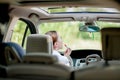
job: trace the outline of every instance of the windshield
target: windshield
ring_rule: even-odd
[[[62,38],[63,42],[67,44],[72,50],[81,49],[97,49],[101,50],[101,41],[100,41],[101,39],[100,32],[93,32],[95,33],[91,32],[85,32],[79,31],[79,25],[81,25],[82,27],[83,23],[84,22],[75,21],[77,22],[73,21],[69,22],[71,21],[67,22],[54,22],[44,23],[40,24],[39,29],[40,33],[43,34],[48,31],[52,30],[56,30],[60,35]]]

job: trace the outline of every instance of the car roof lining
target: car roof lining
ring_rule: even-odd
[[[16,5],[21,6],[19,5],[24,6],[86,6],[91,7],[89,6],[100,7],[107,7],[112,8],[110,7],[115,8],[116,8],[120,10],[120,1],[118,0],[103,0],[105,1],[97,0],[9,0],[11,1],[7,0],[0,0],[0,3],[9,3],[13,5]]]
[[[18,3],[23,6],[86,6],[91,7],[89,6],[100,7],[111,7],[120,9],[119,2],[120,4],[120,1],[116,0],[103,0],[105,1],[97,0],[19,0]]]

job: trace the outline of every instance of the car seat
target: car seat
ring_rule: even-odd
[[[36,53],[39,52],[37,53],[41,52],[49,54],[52,54],[53,47],[52,46],[52,40],[50,36],[46,35],[34,34],[32,34],[27,37],[26,51],[27,55],[29,53]]]
[[[19,64],[9,65],[11,66],[7,67],[7,77],[10,78],[14,78],[19,79],[19,78],[23,79],[27,80],[25,79],[44,80],[70,80],[71,76],[72,68],[69,67],[65,65],[61,64],[58,63],[58,60],[56,56],[51,55],[52,49],[52,42],[51,37],[47,36],[49,35],[32,34],[28,36],[27,41],[26,50],[26,54],[23,58],[23,60],[24,62]]]

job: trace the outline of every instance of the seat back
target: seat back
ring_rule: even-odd
[[[25,52],[22,47],[17,44],[18,43],[10,42],[4,42],[0,44],[0,64],[3,65],[7,65],[15,63],[22,62],[22,59],[25,54]]]
[[[46,35],[34,34],[32,34],[28,36],[27,39],[26,52],[27,53],[43,53],[52,54],[53,47],[52,46],[52,38],[50,36]]]
[[[101,31],[102,40],[102,44],[103,58],[106,60],[120,60],[120,28],[103,28]]]
[[[29,79],[45,80],[70,80],[71,73],[72,69],[69,67],[64,65],[58,64],[58,60],[57,57],[49,54],[47,54],[41,53],[43,54],[36,53],[32,54],[34,53],[28,53],[30,54],[26,54],[24,57],[24,63],[20,64],[18,64],[10,65],[7,69],[7,77],[14,78]]]

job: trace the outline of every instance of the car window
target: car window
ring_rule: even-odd
[[[21,20],[18,20],[13,30],[13,33],[11,39],[12,42],[16,42],[17,43],[24,48],[25,48],[26,42],[26,36],[27,36],[30,34],[30,30],[27,25],[28,24]]]

